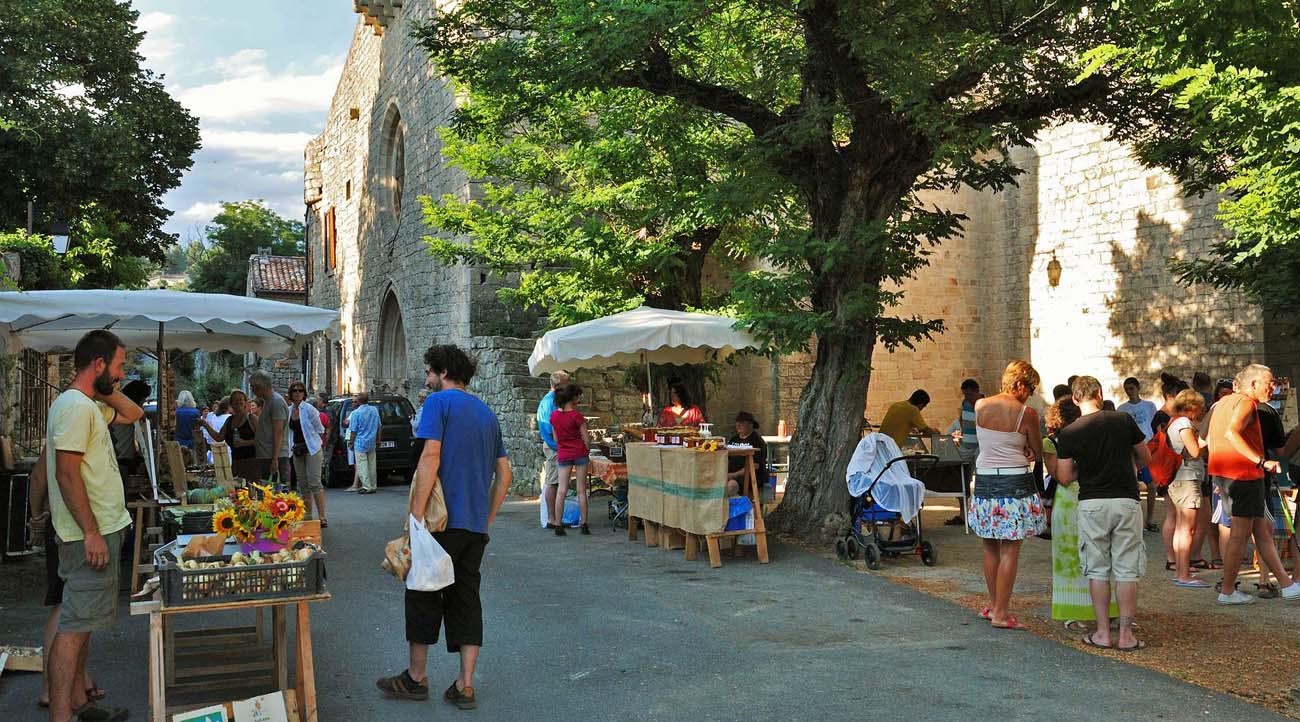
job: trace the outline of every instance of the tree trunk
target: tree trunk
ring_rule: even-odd
[[[808,540],[831,536],[847,523],[849,497],[845,480],[847,465],[861,436],[864,404],[869,380],[869,364],[875,341],[874,327],[869,334],[858,338],[835,337],[818,340],[815,367],[800,399],[797,426],[791,449],[790,471],[782,503],[768,520],[769,528],[779,532],[792,533]]]

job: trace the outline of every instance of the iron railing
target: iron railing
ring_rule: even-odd
[[[46,377],[47,367],[47,354],[25,349],[19,356],[16,371],[17,396],[14,411],[13,438],[16,454],[34,456],[38,454],[46,432],[47,410],[61,391],[57,386],[49,383]]]

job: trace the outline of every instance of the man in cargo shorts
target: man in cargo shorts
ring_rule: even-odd
[[[1072,397],[1083,415],[1057,434],[1058,465],[1055,479],[1064,485],[1078,480],[1080,559],[1083,575],[1089,581],[1089,590],[1097,621],[1096,629],[1081,641],[1093,647],[1112,647],[1109,619],[1112,577],[1119,606],[1119,632],[1114,647],[1121,651],[1134,651],[1146,646],[1133,635],[1137,603],[1137,583],[1145,573],[1146,560],[1143,536],[1143,516],[1138,493],[1136,468],[1146,466],[1150,460],[1143,432],[1131,416],[1123,412],[1103,410],[1101,383],[1092,376],[1080,376],[1072,384]]]
[[[124,376],[125,349],[121,341],[109,331],[97,330],[84,335],[73,352],[76,374],[69,388],[58,396],[48,411],[46,469],[50,511],[58,542],[59,574],[64,583],[60,621],[49,653],[50,695],[50,721],[82,720],[124,720],[128,712],[124,709],[107,709],[87,700],[77,681],[87,655],[91,633],[112,626],[117,615],[121,547],[131,521],[109,431],[109,424],[131,424],[143,417],[143,410],[117,389]]]

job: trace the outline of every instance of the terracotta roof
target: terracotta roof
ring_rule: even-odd
[[[287,293],[306,294],[306,258],[301,256],[288,257],[282,256],[254,255],[249,257],[248,289],[252,294],[267,293]]]

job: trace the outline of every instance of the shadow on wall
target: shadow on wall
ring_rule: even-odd
[[[1164,369],[1188,381],[1194,371],[1205,371],[1216,377],[1231,375],[1258,344],[1243,316],[1244,306],[1205,286],[1188,287],[1180,284],[1167,267],[1167,260],[1181,251],[1191,251],[1170,224],[1139,211],[1135,244],[1131,252],[1126,252],[1118,242],[1111,241],[1111,263],[1116,275],[1115,294],[1107,300],[1110,332],[1120,341],[1110,358],[1118,377],[1137,376],[1147,388],[1158,373]],[[1191,215],[1185,228],[1210,227],[1212,203],[1188,204]]]
[[[981,306],[980,313],[994,314],[989,320],[994,331],[986,348],[983,389],[996,389],[1002,371],[1010,360],[1020,357],[1033,363],[1031,334],[1033,306],[1031,276],[1034,272],[1040,237],[1040,155],[1033,146],[1023,146],[1011,152],[1015,165],[1023,171],[1016,179],[1016,188],[1004,191],[1004,223],[1011,240],[1002,244],[1001,272],[987,273],[986,278],[1003,278],[1007,286],[997,293],[984,296],[990,300]],[[1008,299],[1004,311],[993,307],[997,298]],[[999,328],[1004,335],[1002,343],[995,341]],[[1006,313],[1006,317],[998,318],[998,313]]]

